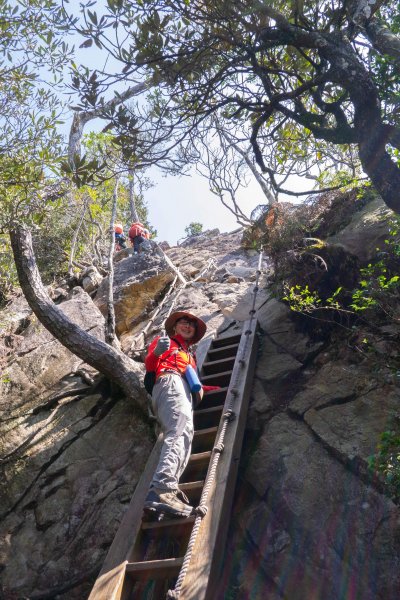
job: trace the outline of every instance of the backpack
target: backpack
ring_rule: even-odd
[[[144,230],[144,229],[140,222],[139,224],[138,222],[132,224],[129,231],[129,237],[133,239],[134,238],[138,236],[143,236]]]
[[[156,379],[156,371],[146,371],[143,382],[146,390],[151,396],[153,389]]]

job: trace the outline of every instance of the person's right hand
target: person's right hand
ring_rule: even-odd
[[[164,353],[169,350],[170,346],[170,338],[166,336],[162,336],[164,337],[160,337],[158,341],[154,350],[154,354],[157,356],[161,356]]]

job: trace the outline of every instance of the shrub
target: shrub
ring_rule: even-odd
[[[380,437],[380,441],[377,448],[377,453],[369,458],[369,467],[372,473],[383,476],[383,480],[387,490],[394,501],[400,501],[400,416],[396,415],[392,417],[391,428],[383,432]]]

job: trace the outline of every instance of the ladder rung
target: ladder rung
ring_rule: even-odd
[[[228,389],[228,386],[224,386],[220,388],[222,389],[208,391],[204,393],[204,397],[211,398],[216,395],[219,394],[226,393]]]
[[[208,366],[217,365],[223,365],[226,363],[234,362],[235,357],[225,357],[220,359],[204,362],[203,364],[203,368]]]
[[[214,426],[216,427],[211,427],[206,429],[202,429],[194,431],[194,437],[198,439],[199,438],[202,436],[209,436],[213,434],[216,434],[218,430],[218,427]]]
[[[210,451],[200,452],[192,454],[189,459],[188,464],[182,476],[180,481],[184,483],[205,478],[206,474],[212,454],[211,449]]]
[[[213,447],[216,437],[218,429],[217,425],[212,427],[201,429],[197,429],[194,433],[192,444],[192,452],[195,453],[210,449]]]
[[[196,480],[196,476],[194,473],[193,480],[186,483],[180,483],[179,486],[182,491],[188,495],[189,501],[192,506],[197,506],[199,503],[204,485],[205,482],[204,479]],[[203,477],[206,475],[204,473]]]
[[[207,357],[209,360],[213,360],[215,356],[216,358],[221,357],[225,358],[229,357],[234,356],[237,354],[237,349],[239,345],[240,344],[231,344],[233,345],[223,346],[220,348],[211,348],[208,350]]]
[[[208,461],[211,457],[212,451],[207,451],[205,452],[198,453],[190,455],[189,462],[190,464],[194,464]]]
[[[200,427],[208,427],[215,426],[219,424],[223,408],[222,404],[215,407],[204,409],[200,411],[195,411],[194,416],[194,425],[196,430],[200,429]]]
[[[200,481],[196,481],[185,483],[181,483],[180,482],[179,487],[184,493],[189,492],[197,489],[201,489],[204,485],[205,481],[203,480],[198,480]]]
[[[235,357],[229,357],[218,360],[214,361],[210,361],[203,363],[202,369],[202,373],[206,375],[217,373],[233,368],[233,366],[235,361]]]
[[[198,407],[199,410],[206,410],[210,408],[224,404],[228,389],[228,387],[220,387],[222,389],[205,392],[203,399],[199,404]],[[196,408],[195,415],[197,412]]]
[[[163,519],[160,521],[142,521],[142,530],[158,530],[163,528],[172,527],[175,529],[179,528],[183,528],[193,524],[195,520],[196,516],[195,515],[183,518],[179,518]],[[181,484],[180,487],[182,489],[183,484]]]
[[[194,417],[199,416],[199,417],[208,415],[212,415],[212,414],[220,411],[223,409],[223,405],[218,405],[220,406],[216,406],[204,409],[199,409],[194,411]]]
[[[159,560],[147,561],[131,563],[126,563],[126,574],[135,579],[153,579],[172,578],[178,574],[183,563],[184,557],[174,558]]]
[[[233,371],[229,369],[229,371],[222,372],[215,374],[208,375],[202,376],[202,383],[206,385],[208,384],[215,385],[221,385],[221,384],[226,386],[229,382]]]
[[[207,375],[203,376],[202,379],[204,383],[204,380],[207,380],[215,378],[217,376],[221,376],[230,375],[232,374],[232,370],[228,370],[228,371],[221,372],[217,374]]]
[[[211,350],[222,347],[235,344],[239,344],[241,337],[241,333],[236,335],[228,337],[228,336],[215,339],[212,343]]]

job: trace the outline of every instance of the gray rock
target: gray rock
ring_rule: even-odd
[[[376,452],[381,433],[385,430],[392,414],[399,408],[399,396],[398,391],[390,390],[383,394],[381,386],[344,404],[338,404],[317,409],[313,408],[307,411],[304,417],[305,421],[326,446],[338,453],[345,462],[357,461],[357,465],[364,463],[364,472],[367,472],[367,459]]]
[[[39,406],[49,394],[49,390],[56,390],[63,387],[59,382],[71,372],[75,370],[82,361],[70,352],[59,342],[37,321],[36,317],[32,317],[28,326],[22,333],[22,339],[18,346],[18,356],[8,364],[0,381],[0,409],[5,411],[4,415],[18,415]],[[70,319],[99,339],[104,339],[104,319],[89,296],[78,286],[70,295],[70,299],[62,303],[59,307]]]
[[[357,596],[366,600],[387,599],[396,600],[400,583],[399,564],[400,524],[398,508],[389,500],[365,485],[325,450],[312,435],[304,424],[279,414],[267,426],[246,472],[246,478],[262,501],[261,506],[254,497],[248,509],[242,512],[241,527],[255,549],[260,566],[268,579],[272,578],[285,598],[307,599],[311,590],[317,599],[336,600],[351,582],[352,589],[357,591]],[[290,565],[290,573],[284,566]],[[382,573],[391,573],[389,578]],[[254,598],[263,598],[256,594]]]
[[[328,238],[327,242],[331,244],[336,244],[341,246],[347,251],[357,256],[363,262],[369,261],[376,252],[377,247],[383,247],[384,241],[388,235],[388,221],[394,213],[385,205],[381,199],[376,199],[369,203],[360,211],[354,214],[350,223],[341,231],[337,234]]]
[[[310,379],[305,390],[296,395],[290,405],[290,410],[295,413],[301,416],[311,408],[319,409],[330,404],[342,404],[347,401],[355,399],[357,391],[360,391],[368,380],[367,373],[361,368],[357,369],[355,365],[350,365],[343,363],[339,363],[333,364],[330,362],[322,366],[322,367],[314,378]],[[370,382],[369,385],[377,385]]]
[[[82,286],[85,292],[89,294],[98,288],[98,287],[102,281],[103,277],[99,272],[96,267],[92,266],[86,269],[80,276],[82,282]]]

